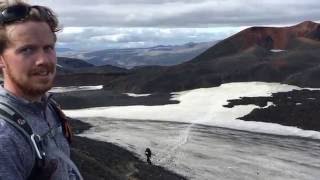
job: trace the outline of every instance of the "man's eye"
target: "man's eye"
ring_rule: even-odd
[[[54,46],[47,46],[43,49],[47,52],[54,50]]]
[[[33,48],[23,48],[22,50],[21,48],[21,53],[26,54],[31,54],[33,52]]]

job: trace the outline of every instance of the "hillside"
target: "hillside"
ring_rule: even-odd
[[[117,78],[128,74],[128,70],[121,68],[109,65],[101,66],[95,66],[82,60],[73,58],[58,57],[57,70],[57,75],[55,79],[55,86],[70,86],[99,85],[106,84],[111,81]]]
[[[139,180],[161,180],[165,179],[170,180],[185,180],[186,178],[168,170],[162,167],[147,164],[146,162],[138,158],[132,153],[127,150],[122,148],[118,146],[107,142],[103,142],[82,137],[75,135],[72,142],[71,147],[71,158],[76,164],[85,180],[103,180],[107,179],[118,180],[132,179]],[[73,129],[76,134],[80,133],[85,130],[89,129],[91,126],[78,120],[72,119],[71,122]]]
[[[141,93],[150,92],[168,92],[185,90],[203,87],[219,86],[221,83],[243,81],[281,82],[299,86],[320,87],[320,82],[317,75],[320,74],[320,27],[318,23],[308,21],[289,27],[252,27],[244,30],[216,44],[189,62],[169,67],[163,67],[141,68],[133,70],[130,75],[119,78],[104,87],[110,89],[121,91]]]

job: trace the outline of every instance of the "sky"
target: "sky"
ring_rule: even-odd
[[[252,26],[285,26],[294,25],[307,20],[316,21],[320,21],[320,4],[318,0],[207,0],[89,0],[29,0],[30,4],[46,5],[55,11],[61,23],[63,30],[58,35],[58,42],[57,47],[71,48],[77,50],[89,51],[101,49],[120,48],[149,47],[159,45],[173,45],[182,44],[190,42],[199,42],[216,41],[221,40],[246,28]]]

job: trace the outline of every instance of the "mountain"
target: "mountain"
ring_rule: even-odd
[[[320,36],[320,32],[319,25],[311,21],[306,21],[297,25],[289,27],[252,27],[244,30],[218,43],[196,58],[193,59],[193,61],[202,60],[202,61],[209,60],[215,58],[226,56],[243,52],[251,48],[260,47],[266,50],[277,49],[283,50],[302,49],[306,49],[313,46],[318,43]]]
[[[62,57],[58,57],[57,60],[57,73],[60,74],[73,73],[74,69],[81,68],[91,67],[95,66],[91,64],[79,59],[71,58]]]
[[[65,53],[64,56],[69,57],[75,57],[79,59],[82,59],[89,63],[93,64],[97,66],[106,65],[111,65],[128,69],[139,66],[147,66],[154,65],[169,66],[179,64],[190,60],[200,54],[208,48],[212,46],[216,42],[205,42],[201,43],[188,43],[183,45],[167,46],[162,45],[154,47],[148,48],[138,48],[116,49],[111,49],[91,52],[87,53],[83,53],[69,54]]]
[[[250,81],[281,82],[301,86],[316,87],[320,87],[320,79],[318,78],[320,73],[320,27],[318,23],[306,21],[294,26],[286,27],[252,27],[244,30],[214,45],[198,56],[188,62],[169,67],[147,67],[134,69],[129,76],[122,77],[105,86],[104,89],[112,89],[122,91],[141,93],[150,92],[171,92],[203,87],[219,86],[222,83],[240,81]]]
[[[57,54],[69,52],[73,52],[74,50],[70,48],[68,48],[56,47],[55,49],[57,53]]]
[[[62,67],[70,69],[77,68],[94,67],[94,65],[82,60],[74,58],[58,57],[57,64],[60,67]]]
[[[55,79],[55,86],[64,86],[97,85],[105,84],[108,82],[120,76],[126,75],[129,70],[109,65],[101,66],[97,67],[91,64],[79,59],[72,58],[58,57],[57,68],[57,75]]]

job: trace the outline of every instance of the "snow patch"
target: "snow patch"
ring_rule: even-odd
[[[103,85],[100,85],[96,86],[76,86],[60,87],[54,87],[48,92],[57,93],[70,92],[77,91],[92,90],[98,90],[103,88]]]
[[[269,51],[276,53],[285,51],[287,50],[277,49],[272,49]]]
[[[271,106],[275,106],[275,104],[269,101],[268,101],[266,106],[262,107],[265,108],[267,108]]]
[[[127,93],[123,93],[131,97],[144,97],[152,95],[150,94],[141,94]]]
[[[118,119],[156,120],[182,122],[200,124],[248,131],[272,134],[298,136],[320,139],[320,132],[314,131],[304,130],[294,127],[285,126],[273,123],[245,121],[236,118],[249,114],[254,108],[259,108],[255,105],[241,105],[230,108],[223,107],[229,99],[237,99],[241,97],[248,97],[269,96],[273,93],[290,91],[296,89],[298,90],[302,88],[294,86],[276,83],[250,82],[242,82],[240,83],[232,83],[224,84],[218,87],[196,89],[192,90],[174,93],[173,100],[177,100],[181,103],[155,106],[141,106],[143,105],[127,106],[102,107],[74,110],[66,110],[64,111],[68,116],[76,118],[87,117],[102,117]],[[269,101],[268,106],[273,105]]]

